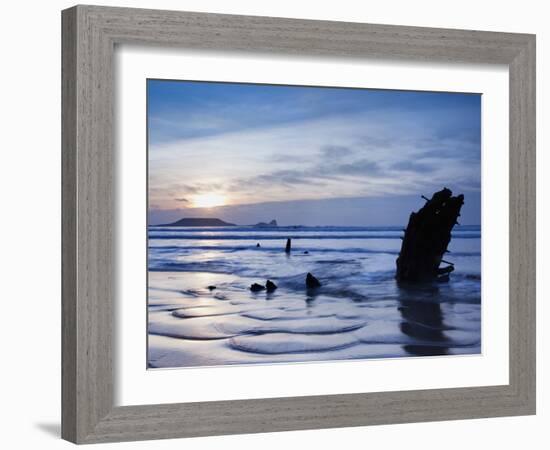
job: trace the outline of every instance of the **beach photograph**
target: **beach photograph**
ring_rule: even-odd
[[[378,89],[147,79],[147,278],[147,369],[361,360],[374,358],[439,357],[481,354],[481,94],[471,93],[425,92]]]

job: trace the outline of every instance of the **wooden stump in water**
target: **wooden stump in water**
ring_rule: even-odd
[[[399,256],[396,261],[396,277],[397,281],[416,282],[438,280],[445,281],[454,269],[454,265],[445,261],[449,265],[440,269],[442,258],[451,240],[451,232],[460,214],[460,210],[464,202],[464,195],[452,196],[452,190],[446,188],[434,194],[419,211],[411,213],[402,244]]]
[[[266,288],[267,292],[272,292],[276,290],[277,289],[277,285],[270,280],[267,280],[266,284]]]
[[[286,253],[290,253],[291,251],[291,240],[292,239],[288,238],[286,244],[285,251]]]
[[[309,289],[320,287],[321,285],[320,281],[314,276],[311,273],[307,273],[306,280],[306,287]]]

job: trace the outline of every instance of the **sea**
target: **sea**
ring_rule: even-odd
[[[481,231],[479,226],[455,226],[445,260],[453,263],[455,268],[448,281],[409,286],[399,285],[395,279],[395,263],[402,243],[403,227],[280,226],[182,227],[149,226],[148,231],[148,365],[150,369],[245,364],[264,364],[351,360],[372,358],[437,357],[452,355],[477,354],[481,353]],[[252,292],[249,287],[254,283],[264,285],[270,279],[278,288],[272,292]],[[307,288],[305,281],[308,272],[322,283],[319,288]],[[291,253],[285,253],[285,244],[291,238]]]

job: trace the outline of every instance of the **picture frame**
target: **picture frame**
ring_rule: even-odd
[[[62,422],[62,438],[77,443],[91,443],[281,431],[536,414],[535,345],[535,35],[383,25],[91,6],[75,6],[62,12]],[[115,174],[113,53],[118,44],[138,44],[205,50],[256,52],[271,54],[363,58],[507,65],[509,72],[510,268],[509,291],[509,384],[495,386],[310,396],[130,406],[114,406],[113,327],[116,267],[114,257]]]

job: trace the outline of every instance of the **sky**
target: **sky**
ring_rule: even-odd
[[[410,213],[423,205],[422,194],[428,197],[444,187],[465,195],[461,224],[480,225],[481,149],[481,95],[470,94],[291,86],[159,80],[147,80],[149,224],[169,223],[184,217],[216,217],[226,221],[243,225],[276,219],[279,225],[332,225],[353,226],[406,225]]]

